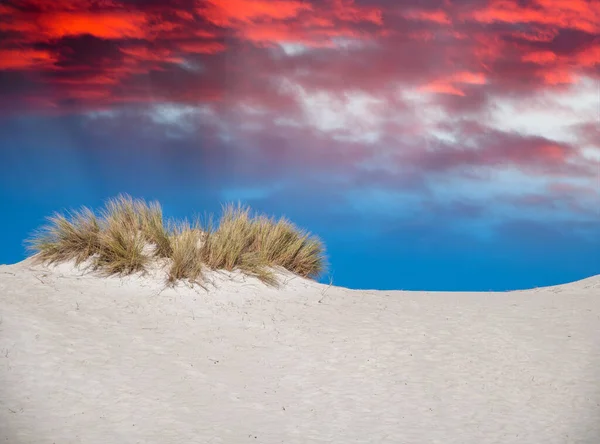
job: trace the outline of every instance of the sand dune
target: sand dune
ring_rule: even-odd
[[[600,443],[600,276],[566,285],[505,293],[467,293],[356,291],[323,285],[289,275],[281,275],[286,282],[280,289],[269,288],[254,279],[236,275],[215,275],[208,291],[181,286],[166,290],[158,277],[100,278],[65,265],[49,268],[27,262],[0,268],[0,441],[13,444],[34,443],[327,443]]]

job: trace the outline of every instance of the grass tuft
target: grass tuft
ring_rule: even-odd
[[[109,275],[116,274],[125,275],[144,270],[150,259],[149,255],[146,250],[146,237],[142,231],[143,216],[137,201],[126,195],[120,195],[116,198],[109,199],[101,211],[101,229],[99,237],[99,248],[98,253],[94,258],[94,266]]]
[[[140,229],[146,241],[154,245],[154,256],[160,258],[166,258],[170,257],[172,253],[171,236],[164,223],[162,209],[158,202],[151,202],[149,205],[142,201],[136,203],[138,212],[140,215]]]
[[[200,284],[202,279],[203,265],[200,259],[200,254],[202,243],[202,232],[197,226],[193,227],[188,223],[184,222],[175,226],[170,243],[171,245],[171,252],[170,256],[172,260],[170,268],[168,272],[167,281],[170,285],[174,285],[178,280],[186,279],[189,283],[196,283]]]
[[[261,256],[265,262],[275,266],[280,266],[301,276],[311,278],[317,278],[324,270],[324,248],[321,241],[307,232],[298,228],[284,217],[277,221],[260,215],[255,222],[255,249]]]
[[[245,273],[256,277],[268,284],[273,285],[277,283],[275,276],[272,271],[268,269],[269,264],[255,248],[256,230],[256,224],[251,216],[249,208],[239,205],[229,204],[223,207],[223,214],[216,229],[211,219],[205,229],[206,237],[201,250],[201,258],[208,268],[215,270],[224,269],[230,271],[237,269]]]
[[[94,266],[108,275],[118,274],[119,275],[126,275],[145,270],[145,266],[149,263],[150,257],[145,250],[146,242],[144,237],[141,232],[132,230],[130,226],[124,225],[115,220],[108,220],[99,237],[100,243],[99,253],[94,258]]]
[[[27,241],[27,250],[38,254],[38,260],[49,263],[56,263],[74,260],[77,266],[98,252],[100,228],[99,221],[92,211],[84,206],[82,209],[64,215],[57,213],[47,218],[48,223],[35,233],[33,237]]]

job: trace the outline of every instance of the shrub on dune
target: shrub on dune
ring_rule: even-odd
[[[37,253],[37,258],[52,263],[73,260],[78,264],[90,258],[95,268],[107,274],[128,274],[143,271],[153,258],[163,258],[168,260],[167,283],[172,284],[181,279],[194,283],[201,283],[204,268],[215,270],[239,270],[272,285],[277,283],[273,268],[282,267],[303,277],[316,278],[324,269],[324,248],[320,240],[285,219],[276,220],[265,216],[253,216],[248,207],[231,204],[224,206],[222,216],[216,225],[210,217],[206,227],[185,222],[178,224],[169,222],[166,227],[160,204],[131,198],[127,195],[120,195],[115,198],[108,200],[98,217],[87,208],[66,215],[56,214],[49,218],[49,223],[29,240],[29,249]]]
[[[100,226],[97,218],[92,211],[84,206],[81,210],[72,212],[66,216],[58,213],[48,218],[48,224],[34,234],[32,238],[27,241],[29,250],[37,253],[40,260],[50,263],[55,263],[74,260],[77,266],[98,252],[99,248],[99,240]]]

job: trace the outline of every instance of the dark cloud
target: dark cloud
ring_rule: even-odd
[[[594,172],[590,165],[585,164],[579,156],[578,150],[568,144],[537,136],[525,136],[514,133],[501,131],[487,127],[476,122],[466,120],[440,124],[437,128],[450,132],[458,142],[454,143],[432,140],[428,142],[429,150],[415,149],[402,151],[397,154],[399,164],[418,165],[422,171],[445,171],[467,166],[482,167],[494,167],[511,166],[526,172],[563,175],[593,175]]]
[[[120,50],[118,42],[100,38],[87,34],[73,36],[66,36],[51,44],[47,45],[40,45],[40,47],[50,48],[57,56],[57,60],[55,64],[56,68],[64,68],[61,72],[68,72],[71,70],[83,70],[101,72],[104,70],[120,66],[123,60],[123,54]]]
[[[548,50],[560,55],[569,55],[587,50],[598,43],[599,34],[595,34],[576,29],[559,29],[550,41],[533,41],[524,39],[517,36],[510,36],[504,37],[508,40],[518,42],[523,45],[542,50]]]

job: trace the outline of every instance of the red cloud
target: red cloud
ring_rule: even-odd
[[[112,39],[131,38],[145,38],[145,31],[146,19],[143,15],[120,12],[62,12],[43,16],[38,21],[42,33],[49,38],[57,38],[74,35],[89,34],[102,38]]]
[[[37,94],[37,103],[53,103],[53,109],[68,108],[75,96],[79,107],[103,107],[130,102],[214,100],[219,97],[242,101],[251,96],[254,103],[274,104],[283,103],[289,108],[290,94],[280,85],[283,78],[310,90],[321,90],[340,95],[349,90],[362,90],[391,101],[390,88],[418,90],[437,93],[437,103],[452,111],[478,110],[496,96],[521,94],[573,84],[583,76],[599,77],[600,50],[599,9],[593,1],[506,0],[459,2],[422,1],[417,8],[413,2],[385,0],[211,0],[67,1],[19,0],[0,5],[0,36],[4,41],[0,54],[0,72],[15,72],[32,84],[26,94],[30,102]],[[0,102],[11,104],[25,91],[7,86],[0,93]],[[159,77],[161,91],[137,85],[145,74],[147,86]],[[293,56],[286,55],[278,48],[280,44],[299,49]],[[191,73],[181,84],[181,70]]]
[[[51,67],[57,60],[56,56],[51,51],[31,49],[27,48],[28,49],[0,49],[0,70],[13,70],[17,69],[22,70],[33,70]]]
[[[464,14],[464,17],[484,23],[515,23],[548,25],[563,28],[570,28],[592,33],[600,33],[600,9],[596,1],[576,0],[538,0],[526,3],[513,0],[493,0],[483,8]]]
[[[257,20],[280,20],[293,18],[298,16],[301,11],[310,11],[314,8],[308,3],[299,1],[289,0],[274,1],[270,0],[208,0],[204,6],[198,9],[198,13],[203,16],[209,21],[219,26],[227,26],[238,23],[252,23]]]
[[[410,19],[426,21],[432,22],[440,24],[450,24],[451,20],[447,13],[442,10],[409,10],[402,14],[407,18]]]
[[[358,23],[363,22],[370,22],[377,25],[383,25],[382,10],[376,7],[357,6],[354,0],[331,0],[332,7],[332,14],[339,20]]]
[[[556,61],[558,57],[554,52],[546,50],[547,51],[535,51],[523,54],[521,59],[525,62],[531,62],[542,65],[554,62]]]
[[[197,54],[213,54],[225,51],[226,47],[223,43],[215,41],[209,41],[205,42],[201,41],[193,41],[189,42],[182,42],[177,45],[178,49],[186,53]]]
[[[205,5],[197,10],[198,14],[214,25],[228,28],[241,38],[262,45],[271,45],[275,43],[295,42],[318,47],[331,46],[331,37],[341,36],[348,37],[358,37],[361,33],[347,24],[372,23],[376,25],[383,25],[381,11],[376,8],[357,7],[352,0],[330,0],[324,4],[314,6],[310,3],[293,0],[209,0]]]
[[[477,73],[464,71],[449,75],[445,78],[433,81],[421,87],[420,90],[430,92],[444,94],[449,94],[459,96],[466,96],[465,91],[461,88],[460,84],[471,85],[482,85],[486,83],[486,77],[484,73]]]
[[[107,39],[136,38],[146,38],[147,17],[139,13],[123,11],[79,11],[59,9],[41,12],[25,12],[5,7],[0,14],[11,18],[0,23],[0,31],[21,33],[20,37],[27,41],[44,41],[69,36],[88,34]]]

